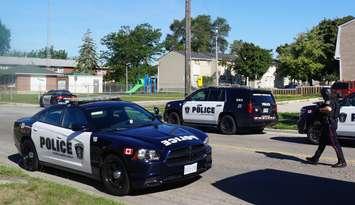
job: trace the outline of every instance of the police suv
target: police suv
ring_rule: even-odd
[[[183,100],[168,102],[166,105],[164,115],[164,120],[169,123],[176,124],[184,124],[201,126],[210,126],[217,127],[223,134],[234,134],[238,130],[248,129],[257,132],[262,132],[266,126],[276,123],[277,119],[277,106],[274,97],[270,91],[240,87],[210,87],[197,90]]]
[[[347,96],[340,101],[340,107],[341,105],[338,123],[337,133],[340,138],[346,138],[355,139],[355,93],[354,93]],[[307,134],[307,138],[311,143],[318,144],[320,135],[319,123],[313,121],[313,115],[315,112],[317,105],[310,105],[302,108],[300,112],[300,118],[298,122],[298,130],[300,134]]]
[[[41,165],[53,167],[84,175],[101,181],[109,194],[124,195],[129,193],[131,189],[136,189],[155,186],[172,181],[180,180],[195,176],[209,169],[212,163],[211,156],[211,148],[208,144],[208,136],[201,131],[189,127],[170,125],[162,123],[157,111],[154,115],[136,104],[122,101],[103,101],[80,104],[54,105],[39,112],[33,116],[17,120],[14,124],[14,142],[22,158],[21,166],[30,171],[37,170]]]

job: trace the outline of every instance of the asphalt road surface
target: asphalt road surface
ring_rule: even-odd
[[[274,132],[269,132],[262,134],[249,134],[226,136],[217,134],[209,131],[210,143],[213,148],[213,167],[198,178],[189,181],[141,191],[137,191],[128,196],[122,197],[111,196],[104,193],[100,184],[87,178],[65,172],[47,168],[42,171],[29,173],[31,175],[73,186],[92,194],[107,197],[130,204],[192,204],[196,205],[217,204],[327,204],[355,204],[355,142],[348,141],[344,143],[344,151],[349,167],[342,169],[334,169],[329,166],[336,162],[336,156],[331,147],[327,148],[321,159],[322,164],[316,166],[305,163],[304,158],[314,153],[316,146],[308,144],[303,135]],[[12,129],[13,121],[18,118],[31,115],[40,109],[32,107],[6,106],[1,105],[0,110],[0,161],[15,166],[18,156],[13,144]]]

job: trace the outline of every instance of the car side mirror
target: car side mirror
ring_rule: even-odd
[[[153,108],[154,112],[155,115],[159,115],[160,111],[158,107],[155,107]]]
[[[73,125],[72,123],[71,130],[76,131],[85,131],[87,127],[84,125],[76,123],[74,123]]]

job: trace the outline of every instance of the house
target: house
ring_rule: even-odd
[[[355,19],[353,20],[346,22],[348,23],[343,24],[338,27],[338,31],[336,47],[335,55],[335,59],[339,60],[340,69],[339,74],[340,72],[340,80],[344,80],[346,81],[351,80],[355,80]]]
[[[185,65],[185,53],[180,51],[171,51],[160,58],[158,64],[158,91],[184,91]],[[213,77],[216,73],[216,67],[215,54],[207,53],[203,53],[191,52],[191,84],[192,88],[197,88],[197,81],[199,77],[204,76]],[[218,67],[219,75],[222,75],[227,68],[227,65],[221,63],[222,61],[229,62],[233,61],[234,57],[233,55],[223,54],[219,54],[219,60]]]
[[[106,73],[106,69],[102,68],[98,69],[96,75],[82,75],[74,74],[76,69],[77,64],[75,60],[53,59],[30,58],[24,57],[12,57],[0,56],[0,84],[2,88],[10,87],[14,87],[16,91],[23,92],[42,92],[54,89],[68,89],[73,92],[77,91],[86,93],[97,91],[102,92],[102,81],[103,77]],[[78,83],[78,81],[86,81],[85,85],[82,83]],[[70,80],[75,79],[77,80]]]

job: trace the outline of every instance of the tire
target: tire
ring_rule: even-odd
[[[36,150],[34,145],[32,141],[30,140],[25,140],[21,145],[22,152],[21,155],[20,166],[25,169],[29,171],[34,171],[38,170],[39,166],[39,162]]]
[[[257,134],[263,134],[264,128],[265,127],[258,127],[260,128],[257,128],[253,131]]]
[[[127,195],[130,191],[130,182],[126,168],[123,162],[118,156],[114,155],[108,155],[104,160],[103,165],[101,169],[101,172],[102,182],[104,186],[107,193],[114,195],[120,196]],[[115,172],[120,174],[115,176],[114,174]]]
[[[319,144],[320,132],[320,128],[313,126],[312,126],[308,129],[307,134],[307,138],[309,141],[310,142],[313,144],[317,145]]]
[[[235,134],[237,130],[237,126],[235,121],[233,117],[230,115],[225,115],[220,119],[219,124],[219,129],[222,134],[226,134],[228,135]]]
[[[173,124],[181,125],[181,120],[179,114],[175,112],[170,112],[172,113],[169,113],[167,120],[168,123]]]

